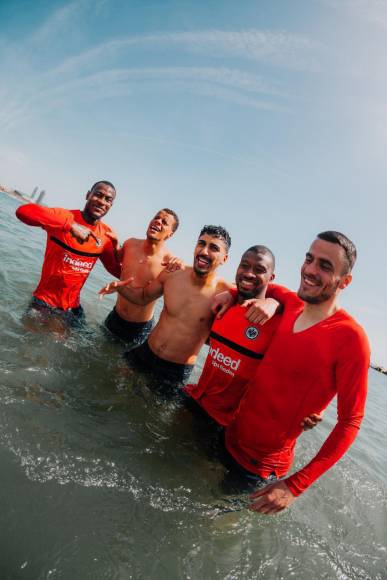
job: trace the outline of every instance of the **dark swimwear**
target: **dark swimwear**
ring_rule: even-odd
[[[138,347],[125,353],[125,355],[129,363],[139,370],[151,376],[154,382],[149,386],[157,392],[170,398],[175,397],[178,393],[180,389],[188,380],[193,369],[194,365],[183,364],[172,362],[162,359],[152,352],[147,341]]]
[[[42,300],[33,296],[28,308],[28,310],[34,310],[42,313],[53,314],[58,316],[68,324],[71,326],[80,326],[84,324],[86,319],[82,306],[71,308],[64,310],[60,308],[53,307]]]
[[[154,325],[154,318],[148,321],[142,322],[130,322],[123,319],[117,312],[115,306],[107,317],[104,323],[105,327],[116,337],[123,341],[129,347],[136,348],[146,341]]]
[[[233,495],[249,493],[264,487],[270,483],[274,483],[277,479],[276,474],[270,474],[266,479],[247,470],[236,462],[229,452],[228,452],[223,443],[220,459],[221,463],[226,467],[227,471],[221,483],[222,492],[226,495]]]

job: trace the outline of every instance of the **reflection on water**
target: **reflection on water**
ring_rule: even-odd
[[[288,510],[277,517],[267,518],[242,509],[233,512],[219,491],[224,468],[210,455],[206,432],[199,433],[190,415],[173,403],[158,400],[141,377],[129,371],[123,359],[121,346],[109,340],[99,326],[113,301],[97,302],[94,294],[106,278],[101,268],[94,272],[82,295],[89,325],[82,331],[49,328],[38,319],[23,316],[38,275],[45,235],[30,229],[27,248],[25,227],[12,219],[13,202],[1,199],[2,208],[8,217],[0,222],[0,244],[3,258],[0,273],[3,290],[0,305],[1,335],[0,384],[0,451],[2,507],[0,578],[122,579],[133,578],[298,578],[358,578],[387,579],[387,493],[387,451],[384,443],[387,379],[370,370],[370,394],[367,415],[359,440],[346,457]],[[297,466],[307,462],[332,427],[334,408],[316,431],[302,436],[297,454]]]

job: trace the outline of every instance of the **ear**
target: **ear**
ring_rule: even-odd
[[[342,277],[339,286],[340,289],[344,289],[351,283],[352,279],[352,274],[349,273]]]
[[[223,265],[228,259],[228,255],[227,253],[224,257],[223,261]]]
[[[89,190],[86,194],[86,200],[88,200],[91,194],[91,190]]]
[[[275,273],[272,273],[272,274],[269,281],[272,282],[275,278]]]

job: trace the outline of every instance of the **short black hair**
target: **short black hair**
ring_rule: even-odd
[[[246,253],[251,252],[255,252],[256,254],[269,256],[272,262],[273,268],[273,272],[275,268],[275,257],[272,251],[267,247],[263,245],[254,245],[249,248],[243,253],[242,258]]]
[[[92,185],[92,186],[89,191],[93,191],[93,190],[97,185],[101,184],[101,183],[106,185],[112,188],[116,194],[116,189],[114,185],[109,181],[105,180],[100,180],[96,182]]]
[[[227,252],[228,252],[231,246],[231,238],[229,234],[226,229],[221,226],[205,225],[200,232],[199,239],[202,235],[207,234],[214,237],[219,238],[223,240],[225,244]]]
[[[357,251],[355,245],[348,237],[341,233],[336,231],[325,231],[318,234],[317,238],[328,242],[340,245],[343,249],[346,257],[347,266],[343,273],[350,273],[356,261],[357,257]]]
[[[172,229],[173,233],[178,229],[180,221],[178,215],[172,210],[168,208],[163,208],[159,211],[163,211],[173,216],[175,221],[173,226]]]

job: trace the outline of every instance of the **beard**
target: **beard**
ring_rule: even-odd
[[[258,289],[251,290],[249,291],[241,289],[240,290],[237,286],[238,294],[240,296],[245,300],[251,299],[255,298],[258,292]]]
[[[329,287],[324,289],[319,295],[308,295],[308,291],[304,292],[300,288],[297,293],[298,297],[305,302],[311,304],[321,304],[331,299],[335,294],[339,286],[340,282],[339,279]]]

